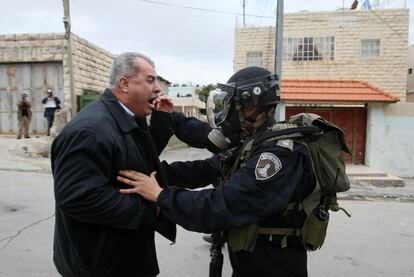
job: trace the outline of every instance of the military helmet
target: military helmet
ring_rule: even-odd
[[[218,88],[228,92],[235,92],[235,101],[240,101],[241,107],[256,106],[276,106],[280,101],[280,97],[278,96],[279,88],[278,78],[276,74],[273,74],[268,70],[264,68],[255,66],[247,67],[233,74],[225,85],[218,84]]]
[[[213,128],[220,128],[223,134],[227,136],[234,134],[240,133],[241,129],[241,121],[247,120],[254,123],[258,113],[267,112],[274,108],[279,103],[280,99],[278,95],[279,87],[278,79],[277,75],[272,73],[264,68],[255,66],[245,68],[233,74],[226,84],[217,84],[217,90],[210,92],[209,98],[207,102],[207,112],[210,123]],[[253,115],[248,118],[244,118],[241,112],[243,109],[256,106],[260,108]]]

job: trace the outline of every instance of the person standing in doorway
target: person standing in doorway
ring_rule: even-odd
[[[55,111],[59,109],[60,109],[60,104],[61,102],[59,98],[53,95],[53,93],[52,89],[47,89],[47,95],[42,101],[42,102],[45,106],[44,116],[47,118],[48,125],[48,129],[47,134],[49,137],[50,133],[50,129],[52,126],[54,121]]]
[[[23,134],[25,138],[30,138],[29,133],[29,128],[32,115],[31,108],[31,104],[27,99],[28,95],[26,93],[22,93],[20,101],[17,103],[18,131],[17,139],[21,139],[22,135]]]

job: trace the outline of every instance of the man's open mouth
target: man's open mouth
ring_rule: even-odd
[[[148,103],[150,104],[154,104],[153,103],[156,98],[156,95],[155,97],[151,97],[148,99]]]
[[[148,99],[148,103],[151,108],[154,108],[154,101],[157,97],[156,96],[152,96]]]

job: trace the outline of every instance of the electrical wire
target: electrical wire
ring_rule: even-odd
[[[104,9],[109,9],[115,14],[117,18],[121,18],[124,17],[129,18],[132,16],[137,16],[137,13],[135,8],[127,5],[122,4],[126,4],[121,1],[116,3],[116,5],[115,6],[113,2],[102,0],[83,0],[91,3],[93,2],[97,6],[103,7],[101,8]],[[221,39],[221,37],[213,34],[217,34],[215,33],[211,33],[209,34],[203,34],[202,38],[205,39],[210,39],[212,40]],[[165,21],[165,22],[162,21],[157,23],[161,23],[163,28],[171,28],[171,22],[169,22]],[[110,24],[107,22],[104,23],[111,26],[108,27],[112,28],[116,26],[116,24]],[[132,45],[135,47],[136,49],[136,45]],[[170,11],[170,9],[167,10]]]
[[[240,16],[244,14],[233,12],[220,10],[184,5],[152,0],[134,0],[135,2],[139,2],[170,7],[192,10],[211,13],[224,14]],[[265,10],[265,7],[260,15],[256,14],[245,14],[245,16],[259,18],[259,23],[252,42],[249,47],[249,51],[251,50],[254,44],[258,34],[261,28],[261,19],[274,19],[277,17],[271,16],[264,16]],[[387,20],[382,17],[376,12],[371,9],[369,10],[383,23],[391,30],[400,37],[403,36],[389,24],[392,20]],[[118,7],[125,11],[125,9],[121,8],[118,1],[115,6],[112,2],[101,1],[93,0],[85,0],[91,2],[98,4],[103,4],[107,7],[112,9]],[[295,20],[305,22],[329,22],[332,20],[329,18],[323,19],[301,18],[295,18]],[[372,19],[368,19],[360,18],[362,19],[346,21],[348,23],[372,23]],[[110,24],[104,20],[106,26],[107,26],[111,29],[115,28],[114,24]],[[126,10],[130,10],[131,8],[129,5]],[[268,4],[268,0],[264,6],[267,7]]]
[[[254,44],[255,46],[257,36],[260,31],[264,27],[260,26],[262,18],[260,16],[258,26],[254,28],[256,28],[255,33],[252,40],[251,41],[249,45],[247,53],[251,51],[252,51]],[[269,3],[269,0],[266,0],[265,4],[262,11],[262,14],[264,14]],[[263,57],[263,52],[262,54],[262,59]],[[263,64],[263,59],[262,62]]]
[[[193,10],[206,12],[222,14],[226,14],[242,16],[244,14],[242,13],[238,13],[227,11],[212,9],[198,7],[185,5],[169,3],[165,2],[150,0],[136,0],[134,1],[141,2],[150,3],[160,5],[173,7]],[[246,14],[244,15],[250,17],[265,18],[269,18],[271,19],[275,17],[270,16],[259,15],[253,14]]]
[[[135,2],[139,2],[159,5],[173,7],[177,8],[188,9],[197,11],[213,13],[221,14],[225,14],[238,16],[242,16],[244,14],[240,13],[227,11],[197,7],[193,6],[176,4],[158,1],[148,0],[134,0]],[[329,19],[323,19],[303,18],[299,18],[294,20],[309,22],[329,22]],[[245,16],[252,17],[268,19],[276,19],[276,16],[266,16],[263,14],[260,15],[256,14],[245,14]],[[100,0],[93,1],[99,3],[105,3],[112,8],[120,7],[120,2],[116,2],[115,6],[113,2],[108,2]],[[347,22],[353,22],[357,23],[364,22],[371,22],[368,18],[367,20],[349,21]],[[297,14],[295,13],[286,13],[285,16],[287,16],[290,14]],[[122,6],[128,9],[132,8],[129,6]],[[387,22],[388,20],[382,19],[383,22]],[[389,21],[392,22],[394,21]]]

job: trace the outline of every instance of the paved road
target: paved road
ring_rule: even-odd
[[[410,201],[400,202],[396,197],[365,197],[368,201],[343,200],[342,205],[353,214],[349,219],[343,213],[333,214],[325,246],[319,251],[309,254],[309,276],[329,277],[334,276],[414,276],[414,268],[411,263],[414,258],[414,203]],[[54,207],[52,180],[46,159],[39,159],[15,157],[0,139],[0,154],[2,158],[0,165],[0,276],[10,277],[31,276],[47,277],[58,276],[52,262],[53,217]],[[202,240],[200,234],[189,232],[179,228],[176,244],[170,245],[168,241],[158,235],[156,239],[161,272],[160,277],[189,277],[208,276],[209,245]],[[164,152],[163,158],[171,161],[177,159],[194,159],[208,156],[207,151],[184,149],[175,149]],[[226,254],[223,276],[231,276],[231,271]],[[409,181],[409,187],[414,187],[414,181]],[[395,188],[395,194],[399,193],[400,188]]]

